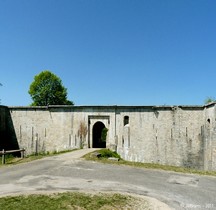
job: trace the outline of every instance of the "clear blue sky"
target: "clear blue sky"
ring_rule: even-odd
[[[0,81],[3,85],[0,89],[1,105],[18,106],[30,105],[31,100],[28,90],[36,74],[48,69],[61,78],[63,84],[68,90],[68,99],[74,101],[76,105],[198,105],[202,104],[207,96],[216,97],[216,0],[211,0],[0,0]]]

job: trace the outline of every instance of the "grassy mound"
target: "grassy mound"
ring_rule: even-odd
[[[118,154],[114,151],[112,151],[108,149],[102,149],[98,151],[101,155],[101,158],[107,158],[112,157],[121,159],[119,158],[121,158],[119,154]]]
[[[0,206],[2,206],[4,210],[30,210],[28,209],[35,210],[43,209],[50,210],[59,210],[66,209],[64,210],[75,209],[86,209],[90,210],[105,209],[113,209],[111,210],[125,209],[126,206],[131,209],[133,204],[132,204],[136,199],[132,197],[127,195],[122,195],[117,193],[113,194],[108,194],[102,193],[96,194],[92,194],[73,192],[66,192],[64,193],[60,193],[47,195],[41,195],[36,194],[30,195],[17,196],[13,196],[4,197],[0,198]]]

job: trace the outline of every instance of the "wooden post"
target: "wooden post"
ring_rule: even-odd
[[[24,156],[24,151],[26,150],[22,149],[21,152],[21,157],[23,160]]]
[[[35,138],[35,155],[38,155],[38,133],[36,133]]]
[[[38,139],[36,139],[35,144],[35,155],[38,155]]]
[[[5,152],[3,148],[2,153],[2,163],[4,166],[5,162]]]

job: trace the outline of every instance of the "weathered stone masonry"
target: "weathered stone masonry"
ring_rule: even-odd
[[[117,151],[124,159],[132,161],[147,162],[190,167],[207,170],[216,170],[216,104],[213,103],[205,106],[59,106],[37,107],[0,107],[0,145],[1,149],[25,148],[28,154],[40,152],[57,151],[83,147],[100,147],[101,145],[97,132],[101,133],[101,129],[105,126],[108,130],[105,146]],[[86,129],[87,133],[82,134],[81,123]]]

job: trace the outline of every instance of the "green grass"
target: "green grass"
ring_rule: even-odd
[[[152,163],[142,163],[138,162],[126,161],[120,158],[120,160],[118,161],[112,161],[108,160],[108,158],[102,155],[102,157],[98,158],[90,154],[95,153],[93,152],[84,156],[85,159],[88,160],[96,161],[104,163],[109,163],[120,165],[125,165],[135,167],[145,168],[150,169],[156,169],[161,170],[178,172],[182,173],[186,173],[202,175],[216,176],[216,171],[203,171],[190,168],[179,167],[177,166],[164,165]],[[97,150],[96,152],[104,154],[105,152],[103,151],[108,149]]]
[[[70,152],[77,150],[78,149],[73,149],[75,150],[66,150],[58,152],[57,151],[51,152],[38,153],[38,154],[27,155],[26,157],[22,159],[18,157],[14,156],[11,154],[7,154],[6,157],[6,164],[4,165],[13,165],[21,163],[24,163],[36,160],[41,159],[45,157],[57,155],[65,153]],[[2,157],[0,157],[0,167],[3,166],[2,163]]]
[[[102,149],[98,152],[101,154],[101,158],[107,158],[112,157],[119,158],[120,160],[120,155],[115,152],[108,149]]]
[[[127,161],[123,160],[117,153],[112,151],[108,149],[103,149],[96,151],[102,155],[99,159],[91,154],[96,152],[89,153],[83,157],[87,160],[89,160],[98,161],[104,163],[109,163],[121,165],[125,165],[135,167],[163,170],[167,171],[171,171],[183,173],[187,173],[203,175],[216,176],[216,171],[203,171],[194,169],[175,166],[157,164],[153,163],[144,163]],[[28,162],[50,156],[61,154],[68,152],[75,151],[73,150],[64,150],[66,151],[56,152],[56,151],[49,153],[50,152],[44,153],[40,153],[36,155],[30,155],[26,157],[23,159],[15,157],[11,154],[7,155],[6,160],[6,165],[14,165],[16,164]],[[108,160],[108,157],[112,157],[119,158],[119,161],[112,161]],[[2,161],[0,156],[0,168],[2,165]]]
[[[6,154],[5,157],[6,163],[10,163],[14,161],[17,157],[16,157],[12,154]],[[0,165],[2,165],[2,156],[0,156]]]
[[[54,210],[85,209],[89,210],[106,209],[113,209],[111,210],[124,209],[126,205],[130,207],[131,210],[135,198],[127,195],[122,195],[117,193],[113,194],[108,194],[102,193],[96,194],[92,194],[73,192],[66,192],[64,193],[59,193],[47,195],[40,194],[19,196],[12,196],[4,197],[0,198],[0,206],[5,210],[45,210]]]

